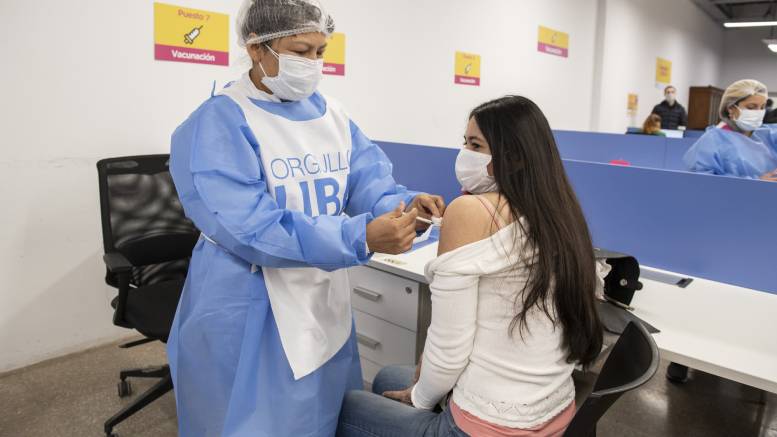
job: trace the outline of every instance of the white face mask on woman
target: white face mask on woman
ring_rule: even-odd
[[[763,124],[763,120],[767,111],[763,110],[752,110],[739,108],[740,114],[735,122],[737,126],[740,129],[747,132],[751,132],[760,128]]]
[[[268,77],[261,63],[259,65],[264,75],[261,81],[274,95],[281,99],[291,101],[297,101],[305,99],[311,96],[316,90],[323,76],[323,59],[313,60],[302,57],[284,54],[279,54],[267,45],[268,50],[278,59],[279,65],[278,75],[274,77]]]
[[[455,166],[455,170],[457,178],[463,189],[467,192],[473,194],[480,194],[488,192],[497,191],[497,185],[494,177],[488,174],[488,166],[492,159],[491,155],[475,152],[468,149],[461,149],[457,158]]]

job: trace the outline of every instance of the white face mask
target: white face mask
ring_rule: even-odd
[[[497,185],[494,177],[489,175],[487,168],[492,159],[491,155],[475,152],[468,149],[462,149],[457,158],[455,166],[455,170],[457,178],[463,189],[468,193],[475,194],[497,191]]]
[[[316,90],[323,76],[323,59],[313,60],[297,56],[276,53],[273,49],[266,45],[272,54],[278,59],[279,65],[278,75],[274,77],[268,77],[261,63],[259,65],[264,75],[261,81],[274,95],[283,100],[296,101],[302,100],[311,96]]]
[[[676,97],[674,94],[670,93],[671,94],[666,94],[665,99],[669,105],[673,105],[676,101]]]
[[[752,110],[739,108],[740,114],[737,120],[734,121],[741,131],[750,132],[757,130],[763,125],[763,121],[766,111],[764,110]]]

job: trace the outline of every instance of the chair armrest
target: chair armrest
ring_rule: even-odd
[[[129,261],[123,254],[116,252],[105,253],[103,259],[109,272],[115,275],[118,281],[118,299],[116,308],[114,314],[113,321],[115,325],[130,328],[133,328],[127,324],[125,317],[125,311],[127,303],[128,295],[130,288],[130,276],[133,265]]]
[[[131,270],[133,266],[125,256],[120,253],[116,252],[111,252],[106,254],[102,257],[109,271],[113,273],[120,273],[127,272]]]

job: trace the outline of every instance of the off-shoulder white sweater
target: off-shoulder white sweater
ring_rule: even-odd
[[[574,400],[575,390],[571,376],[575,363],[567,363],[568,351],[563,347],[562,328],[555,325],[538,307],[530,311],[527,318],[528,328],[521,333],[516,329],[513,336],[509,336],[509,326],[516,313],[515,299],[527,280],[526,260],[532,259],[517,225],[510,224],[487,239],[468,244],[437,258],[426,265],[426,276],[431,285],[432,301],[432,318],[425,346],[420,379],[412,391],[412,403],[418,408],[431,409],[452,389],[454,402],[462,409],[488,422],[513,428],[530,429],[549,421],[564,410]],[[603,278],[609,269],[597,263],[599,278]]]

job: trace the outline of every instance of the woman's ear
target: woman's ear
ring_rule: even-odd
[[[740,111],[738,107],[739,106],[733,105],[728,109],[729,113],[729,118],[734,121],[738,119],[740,115]]]
[[[264,47],[260,44],[253,44],[248,46],[247,50],[250,57],[254,66],[261,62],[265,51]]]

